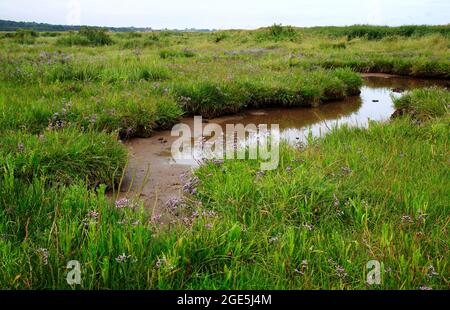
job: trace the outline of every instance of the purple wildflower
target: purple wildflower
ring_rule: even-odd
[[[423,291],[429,291],[434,290],[430,287],[428,287],[424,285],[422,285],[419,289]]]
[[[182,202],[183,201],[176,197],[174,197],[170,199],[166,202],[166,207],[172,212],[176,211],[179,206],[181,206]]]
[[[88,218],[94,219],[96,220],[98,218],[99,214],[97,211],[89,211],[87,215]]]
[[[192,177],[183,187],[183,191],[187,193],[193,194],[194,196],[197,192],[196,186],[201,182],[200,181],[197,177]]]
[[[402,223],[409,224],[414,222],[412,218],[410,218],[412,217],[408,215],[404,215],[403,217],[402,215]]]
[[[116,262],[121,263],[123,263],[127,261],[131,256],[129,255],[127,256],[124,252],[123,254],[118,256],[118,257],[115,258]]]
[[[338,265],[336,265],[335,268],[336,268],[336,272],[338,276],[338,277],[343,278],[344,278],[348,275],[345,271],[345,270],[342,266]]]
[[[121,209],[128,207],[128,206],[130,203],[129,199],[123,198],[119,200],[115,203],[116,208]]]

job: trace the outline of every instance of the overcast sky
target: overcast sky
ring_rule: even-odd
[[[32,21],[56,24],[112,26],[126,26],[179,29],[190,28],[228,29],[233,28],[256,28],[277,23],[285,25],[304,26],[335,25],[368,24],[396,25],[409,24],[450,24],[450,0],[311,0],[175,0],[14,0],[0,0],[0,19],[20,21]]]

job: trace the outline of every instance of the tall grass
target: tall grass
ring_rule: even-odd
[[[366,129],[344,127],[333,131],[324,138],[311,139],[307,148],[282,147],[280,167],[272,172],[260,173],[258,161],[226,161],[222,163],[208,163],[196,171],[197,181],[190,184],[198,189],[196,194],[170,208],[178,216],[171,222],[145,212],[138,200],[121,200],[113,204],[106,198],[104,185],[90,190],[80,180],[69,185],[49,186],[44,175],[23,179],[16,168],[18,157],[10,158],[0,164],[3,174],[0,180],[0,254],[3,266],[0,271],[0,287],[7,289],[68,289],[66,263],[72,259],[81,262],[81,285],[72,288],[91,289],[367,289],[365,267],[368,260],[379,260],[382,265],[382,282],[378,289],[418,289],[422,287],[447,289],[448,265],[448,206],[449,172],[446,153],[448,146],[448,115],[440,113],[418,125],[407,116],[385,123],[373,123]],[[421,106],[415,103],[419,111],[440,105],[426,99]],[[438,98],[436,89],[429,89],[427,98]],[[420,102],[419,90],[413,96]]]
[[[127,153],[124,147],[120,144],[110,135],[91,131],[82,133],[75,129],[51,130],[39,135],[32,135],[16,131],[3,133],[0,139],[2,147],[0,151],[0,165],[6,169],[5,174],[13,175],[15,179],[31,182],[37,177],[52,184],[70,184],[83,181],[90,186],[95,186],[102,184],[113,185],[114,180],[113,176],[120,177],[127,158]]]

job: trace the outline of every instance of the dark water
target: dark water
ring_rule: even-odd
[[[364,77],[365,82],[360,95],[351,97],[344,100],[328,103],[315,108],[270,108],[246,110],[238,114],[209,120],[209,123],[219,124],[225,134],[226,124],[241,124],[245,126],[251,124],[257,125],[266,124],[271,128],[271,124],[278,124],[280,131],[281,139],[285,140],[294,145],[300,142],[305,142],[309,134],[317,137],[329,132],[331,128],[343,125],[366,127],[370,121],[387,121],[394,112],[393,97],[401,96],[405,92],[413,89],[436,86],[449,88],[450,81],[417,79],[376,74]],[[181,160],[174,160],[171,151],[171,146],[177,137],[172,137],[170,131],[162,132],[151,138],[142,141],[136,140],[145,147],[139,146],[138,154],[142,153],[144,157],[162,167],[166,164],[175,164],[187,166],[196,166],[199,162],[193,159]],[[243,145],[256,143],[258,138],[251,138],[248,134],[246,139],[238,140],[238,144]],[[181,122],[193,129],[193,118],[185,118]],[[204,154],[195,152],[195,158],[202,158]],[[215,143],[215,139],[207,138],[207,143]],[[225,141],[233,145],[236,141]],[[166,143],[160,143],[161,139]]]
[[[319,136],[329,131],[331,127],[347,124],[350,126],[359,126],[364,127],[368,125],[369,120],[374,121],[383,121],[388,120],[394,111],[393,101],[392,97],[402,96],[402,92],[418,88],[435,86],[444,87],[449,87],[449,81],[418,79],[414,79],[401,77],[383,76],[367,76],[361,90],[361,94],[347,99],[322,105],[316,108],[275,108],[252,110],[245,111],[235,116],[219,118],[212,121],[221,125],[236,123],[249,124],[279,124],[282,139],[286,140],[293,143],[306,138],[310,132],[315,136]]]
[[[280,108],[249,110],[236,115],[209,120],[213,123],[220,124],[225,133],[225,124],[268,124],[278,124],[281,132],[281,137],[293,144],[304,141],[310,131],[315,137],[326,133],[331,127],[346,124],[353,126],[367,126],[369,120],[378,121],[388,120],[394,111],[393,104],[391,96],[398,96],[402,94],[394,91],[407,90],[424,87],[435,86],[448,87],[448,81],[423,80],[377,76],[365,78],[365,85],[361,90],[360,96],[355,96],[342,101],[334,102],[315,108]],[[200,161],[193,159],[175,160],[171,152],[171,146],[178,137],[173,137],[169,131],[155,133],[150,139],[133,139],[127,143],[132,155],[128,170],[124,180],[124,188],[128,188],[132,183],[134,192],[138,192],[145,197],[147,205],[157,206],[156,201],[162,202],[162,206],[171,198],[180,196],[181,189],[180,176],[190,172],[191,168],[198,165]],[[192,129],[194,125],[193,118],[186,118],[181,121]],[[255,143],[252,139],[247,140],[243,139],[240,144]],[[197,158],[201,158],[204,154],[195,154]],[[141,183],[145,185],[140,188]]]

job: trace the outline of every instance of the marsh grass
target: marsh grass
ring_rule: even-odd
[[[145,212],[138,200],[122,200],[112,203],[105,195],[105,186],[90,189],[82,182],[49,187],[45,177],[20,178],[11,157],[1,165],[4,174],[0,180],[0,226],[2,230],[0,249],[3,267],[0,271],[1,287],[28,289],[68,289],[65,266],[69,260],[79,260],[82,267],[82,285],[73,288],[92,289],[336,289],[367,289],[365,264],[374,258],[382,263],[382,284],[375,289],[418,289],[422,286],[445,290],[448,273],[448,175],[448,114],[439,114],[418,125],[407,116],[385,123],[371,123],[368,129],[342,127],[334,129],[323,138],[310,138],[306,148],[296,149],[283,144],[279,169],[261,174],[258,161],[226,161],[220,164],[208,163],[195,172],[199,180],[191,184],[197,188],[196,196],[187,196],[185,202],[174,205],[180,218],[173,222],[162,222],[158,215]],[[427,96],[437,98],[435,89],[429,89]],[[427,110],[425,102],[418,110]]]
[[[107,134],[92,131],[82,132],[75,129],[65,129],[48,131],[39,135],[32,135],[20,132],[9,132],[3,133],[1,138],[0,165],[8,168],[6,173],[13,175],[16,179],[31,182],[35,176],[52,184],[71,184],[81,180],[94,187],[103,184],[112,186],[114,181],[111,176],[116,175],[120,176],[126,161],[127,153],[124,147],[116,142],[115,137]]]
[[[276,25],[255,31],[222,31],[218,33],[186,33],[167,31],[141,34],[73,33],[34,37],[35,45],[15,39],[15,32],[1,35],[0,63],[0,288],[9,289],[367,289],[365,264],[374,258],[382,262],[382,289],[417,289],[423,285],[436,289],[448,287],[448,127],[448,90],[436,89],[418,90],[394,100],[400,116],[387,123],[371,123],[368,129],[346,127],[335,129],[325,137],[308,140],[308,147],[296,149],[283,144],[279,169],[261,174],[258,161],[226,161],[222,164],[206,164],[195,171],[196,179],[188,183],[197,193],[175,202],[168,211],[177,215],[173,223],[145,209],[139,199],[121,200],[104,194],[107,188],[116,188],[127,161],[127,152],[117,139],[150,136],[156,129],[169,128],[184,113],[198,113],[210,117],[251,107],[274,106],[310,106],[358,94],[363,80],[353,71],[396,73],[410,76],[449,77],[448,26],[393,29],[370,27],[299,29]],[[68,260],[79,260],[82,267],[82,286],[69,287],[66,280]]]

